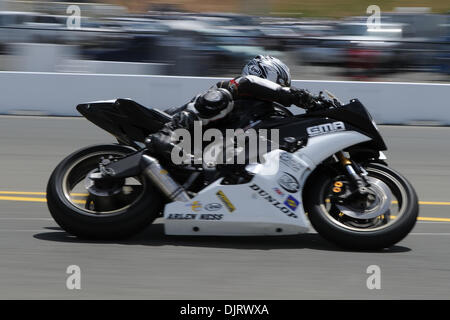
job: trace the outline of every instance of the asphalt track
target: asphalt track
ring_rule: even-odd
[[[70,236],[60,229],[51,218],[46,207],[44,190],[50,173],[61,159],[78,148],[95,143],[113,142],[112,138],[83,119],[72,118],[20,117],[2,116],[0,123],[0,299],[45,299],[49,298],[64,299],[344,299],[450,299],[450,128],[381,126],[381,130],[389,147],[388,156],[390,165],[405,175],[415,186],[421,201],[421,219],[408,237],[390,250],[375,253],[343,251],[328,243],[315,233],[289,237],[226,238],[214,237],[201,238],[164,236],[162,224],[157,222],[137,237],[124,242],[85,242]],[[81,269],[81,290],[67,290],[66,285],[68,265],[78,265]],[[381,289],[369,290],[366,285],[367,269],[371,265],[378,265],[381,271]]]

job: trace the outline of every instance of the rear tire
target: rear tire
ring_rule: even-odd
[[[135,151],[132,148],[119,145],[97,145],[84,148],[73,153],[64,159],[54,170],[48,182],[47,189],[47,205],[52,216],[59,225],[66,231],[71,234],[81,238],[96,239],[103,239],[108,240],[125,238],[140,232],[156,219],[162,208],[163,202],[160,194],[145,177],[140,177],[142,184],[142,194],[138,195],[134,201],[127,207],[114,211],[114,214],[102,214],[90,211],[74,204],[67,195],[63,186],[70,171],[84,159],[95,159],[101,155],[125,155]],[[89,171],[89,168],[82,168]]]
[[[397,193],[402,195],[401,206],[401,213],[387,225],[383,226],[359,230],[355,227],[348,227],[338,221],[335,221],[326,208],[324,197],[324,191],[334,178],[330,172],[320,169],[312,174],[305,189],[304,199],[305,207],[312,225],[319,234],[331,242],[345,248],[364,250],[376,250],[390,247],[405,238],[415,225],[419,211],[418,198],[413,188],[409,182],[397,172],[383,165],[372,163],[364,167],[370,174],[383,178],[385,182],[394,188],[398,188]],[[395,191],[390,188],[392,193]]]

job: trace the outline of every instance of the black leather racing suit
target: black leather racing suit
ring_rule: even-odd
[[[173,116],[171,121],[164,126],[160,131],[149,136],[146,141],[148,146],[151,151],[168,159],[175,145],[171,138],[172,132],[177,129],[182,128],[191,131],[195,121],[201,121],[203,126],[208,127],[213,127],[233,113],[233,117],[240,112],[242,104],[238,105],[234,102],[247,99],[271,102],[276,102],[286,107],[294,105],[305,108],[313,106],[314,101],[313,97],[308,91],[297,89],[293,87],[283,87],[271,81],[251,75],[234,78],[233,80],[219,82],[204,93],[195,97],[188,103],[178,108],[173,108],[165,111]]]

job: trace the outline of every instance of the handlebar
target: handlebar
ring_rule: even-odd
[[[326,98],[323,93],[322,91],[316,96],[312,98],[314,102],[312,107],[307,109],[309,111],[314,111],[322,109],[326,109],[337,108],[341,106],[341,103],[334,97],[331,99]]]

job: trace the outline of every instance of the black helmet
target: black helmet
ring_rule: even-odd
[[[266,56],[258,55],[253,59],[248,62],[244,67],[242,73],[243,76],[250,75],[254,75],[277,83],[282,86],[287,87],[291,86],[291,77],[289,68],[281,61],[278,59],[270,56]]]

